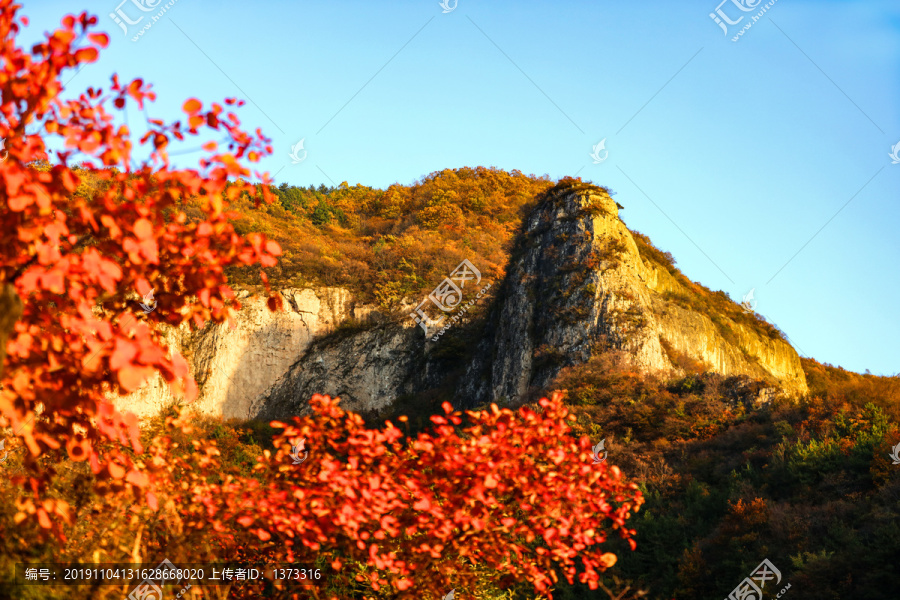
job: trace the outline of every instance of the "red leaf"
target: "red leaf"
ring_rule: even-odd
[[[45,529],[49,529],[53,526],[46,511],[42,508],[38,508],[37,513],[40,526]]]
[[[126,473],[125,468],[118,464],[113,462],[107,464],[107,469],[111,477],[115,479],[122,479]]]
[[[268,240],[265,247],[267,251],[274,256],[279,256],[282,254],[282,250],[280,246],[277,242],[273,240]]]
[[[89,48],[84,48],[80,49],[75,52],[75,60],[79,62],[93,62],[97,60],[99,54],[96,48],[91,47]]]
[[[143,473],[133,468],[127,475],[126,480],[130,483],[139,487],[145,487],[149,482],[148,477]]]
[[[139,388],[144,381],[151,375],[153,370],[147,367],[128,366],[118,371],[118,380],[120,385],[125,392],[129,393]]]
[[[106,48],[109,43],[109,38],[107,34],[103,33],[90,33],[87,37],[95,44],[102,48]]]
[[[139,240],[148,240],[153,234],[153,227],[151,222],[146,219],[140,219],[135,222],[133,229],[136,236]]]
[[[183,111],[191,115],[198,113],[202,109],[202,105],[200,101],[192,97],[183,104]]]
[[[116,341],[115,349],[110,357],[109,362],[110,369],[117,371],[132,363],[138,353],[138,346],[133,342],[119,338]]]

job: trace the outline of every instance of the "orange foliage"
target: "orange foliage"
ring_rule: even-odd
[[[0,166],[0,284],[12,284],[26,307],[10,339],[0,394],[0,413],[27,449],[20,473],[9,478],[26,493],[16,500],[18,532],[35,531],[34,542],[53,531],[68,556],[121,554],[121,537],[135,535],[131,558],[164,553],[180,560],[309,561],[328,555],[333,572],[376,590],[388,586],[407,596],[445,593],[447,580],[462,588],[476,586],[474,566],[496,570],[508,580],[530,581],[537,592],[549,594],[558,573],[597,588],[600,573],[617,561],[601,547],[613,529],[634,548],[633,532],[625,523],[644,501],[635,484],[624,483],[616,466],[590,465],[590,440],[572,438],[560,396],[540,401],[541,410],[467,412],[473,425],[458,432],[462,416],[445,403],[445,416],[432,417],[436,430],[402,444],[400,431],[389,422],[384,430],[364,430],[360,416],[343,412],[329,397],[313,397],[313,416],[277,424],[276,452],[265,450],[248,473],[224,463],[217,444],[193,441],[187,454],[181,449],[191,428],[183,421],[170,419],[163,430],[140,440],[137,418],[117,412],[109,396],[133,391],[155,370],[188,402],[197,392],[184,359],[168,349],[155,326],[224,322],[237,307],[225,270],[246,265],[275,266],[280,244],[255,231],[243,237],[230,224],[240,216],[230,210],[253,200],[255,210],[279,215],[270,187],[245,184],[249,171],[242,163],[272,152],[267,139],[242,132],[237,116],[214,102],[207,110],[197,98],[184,101],[185,122],[150,121],[140,144],[152,144],[151,161],[131,170],[132,143],[107,110],[153,101],[155,93],[140,79],[122,85],[114,75],[109,92],[92,89],[75,100],[59,100],[62,72],[95,60],[107,36],[87,33],[98,20],[85,13],[64,18],[62,27],[29,54],[7,41],[0,82],[9,159]],[[522,174],[466,169],[434,175],[415,189],[352,195],[344,185],[330,206],[317,207],[320,225],[341,213],[350,225],[362,210],[382,214],[445,205],[497,219],[507,238],[515,225],[509,209],[534,195],[518,184]],[[410,254],[427,234],[410,214],[407,229],[388,243],[383,255],[397,254],[396,267],[416,286],[427,261],[457,262],[468,244],[488,234],[477,230],[457,248],[423,247],[421,255]],[[208,143],[199,170],[171,170],[167,154],[170,142],[198,135],[204,127],[228,134],[230,151],[219,153]],[[75,169],[65,164],[72,152],[61,153],[61,164],[50,165],[42,136],[25,134],[25,126],[37,121],[72,148],[100,162]],[[91,483],[95,497],[69,503],[50,488],[61,480],[53,461]],[[9,40],[19,30],[18,5],[0,0],[0,28]],[[298,467],[287,462],[287,448],[302,438],[309,440],[310,459]],[[484,267],[498,276],[501,255]],[[90,48],[74,47],[86,36]],[[339,245],[331,260],[343,260]],[[389,259],[377,271],[390,271]],[[398,282],[389,272],[385,284]],[[67,547],[66,535],[78,533]]]
[[[109,488],[142,495],[147,479],[125,449],[141,452],[136,418],[120,414],[108,400],[108,393],[131,392],[157,369],[176,393],[190,399],[196,390],[183,357],[171,354],[152,324],[226,320],[236,305],[223,271],[228,265],[273,265],[280,248],[260,234],[240,238],[226,220],[228,203],[242,193],[272,201],[267,188],[228,181],[251,174],[239,161],[256,161],[268,148],[266,139],[244,133],[235,114],[216,102],[205,110],[197,99],[185,102],[186,123],[151,120],[140,144],[152,144],[151,162],[130,171],[132,144],[124,127],[116,126],[108,105],[119,111],[132,103],[141,108],[156,99],[151,87],[139,79],[123,85],[115,75],[109,90],[90,89],[76,99],[60,100],[63,73],[95,60],[108,41],[106,34],[88,33],[98,20],[86,13],[63,18],[62,27],[27,52],[14,44],[24,18],[16,18],[21,5],[4,0],[0,1],[0,31],[3,39],[0,90],[2,97],[0,138],[5,138],[8,157],[0,167],[0,285],[12,284],[26,307],[9,340],[0,396],[0,420],[11,426],[26,448],[29,474],[15,479],[31,496],[21,500],[17,521],[32,519],[62,535],[54,516],[65,522],[69,514],[66,503],[44,499],[51,474],[43,470],[37,459],[50,450],[65,447],[74,460],[85,461]],[[201,171],[169,169],[168,142],[199,135],[202,128],[226,133],[230,150],[201,159]],[[61,163],[35,168],[31,163],[48,159],[42,134],[26,135],[26,126],[41,123],[44,135],[62,138],[68,150],[60,154]],[[99,162],[85,162],[103,191],[85,192],[78,171],[65,164],[77,151]],[[204,217],[190,224],[179,206],[182,200],[193,196]],[[155,289],[156,309],[147,315],[140,309],[138,299]],[[116,442],[103,453],[98,450],[103,439]],[[242,102],[228,98],[224,106],[240,106]]]
[[[801,358],[802,364],[810,391],[810,396],[819,398],[819,411],[827,410],[824,405],[834,408],[845,404],[861,407],[870,401],[880,408],[895,421],[900,420],[900,376],[881,376],[857,373],[827,364],[823,364],[811,359]]]
[[[510,244],[520,222],[522,210],[535,202],[535,197],[552,185],[548,179],[486,167],[463,168],[435,172],[409,186],[394,184],[384,190],[343,183],[338,188],[317,190],[282,186],[273,189],[283,204],[253,208],[248,200],[240,200],[234,226],[241,232],[263,231],[279,242],[285,254],[277,266],[267,270],[272,281],[284,285],[310,284],[339,285],[353,290],[361,301],[373,301],[390,310],[405,298],[410,301],[434,285],[464,259],[469,259],[480,269],[488,284],[501,279]],[[235,270],[231,274],[236,281],[252,285],[258,282],[253,274]]]
[[[608,534],[613,529],[634,548],[633,532],[625,523],[644,501],[635,484],[625,483],[617,466],[591,465],[591,440],[572,438],[560,394],[540,401],[540,413],[524,406],[518,413],[492,405],[488,411],[466,413],[471,424],[460,430],[463,415],[444,403],[445,416],[431,417],[436,429],[405,442],[399,429],[390,422],[381,430],[366,429],[360,416],[342,411],[334,399],[317,395],[310,400],[314,415],[272,425],[283,430],[275,439],[275,450],[257,458],[251,477],[227,469],[215,444],[206,444],[187,457],[179,457],[170,437],[159,437],[149,449],[162,510],[165,536],[185,530],[214,541],[222,556],[308,564],[325,556],[335,573],[331,583],[347,586],[364,581],[376,591],[385,585],[414,597],[445,594],[448,588],[475,589],[478,573],[466,563],[496,571],[505,581],[531,581],[536,592],[549,594],[557,571],[596,590],[599,574],[616,563],[616,556],[602,549]],[[310,457],[300,465],[293,465],[287,453],[303,438]],[[375,568],[366,575],[345,568],[359,562]]]

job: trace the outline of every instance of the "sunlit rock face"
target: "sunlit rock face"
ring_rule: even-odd
[[[284,311],[271,312],[262,298],[239,294],[242,306],[235,319],[234,327],[224,324],[210,324],[198,331],[190,332],[186,324],[178,329],[168,328],[164,331],[169,345],[184,355],[199,386],[200,394],[191,406],[202,413],[245,419],[255,416],[254,401],[264,395],[303,356],[314,339],[332,332],[338,324],[361,311],[353,305],[349,291],[337,288],[287,289],[280,292],[284,299]],[[155,414],[175,401],[161,377],[156,376],[134,393],[117,400],[117,405],[140,416]]]
[[[540,205],[528,218],[508,269],[508,275],[489,322],[489,330],[481,342],[456,398],[465,405],[513,401],[529,392],[545,389],[563,367],[585,362],[596,352],[608,348],[620,349],[639,371],[676,376],[680,371],[668,356],[678,352],[724,375],[743,375],[766,380],[792,397],[808,391],[799,356],[787,342],[758,333],[721,315],[719,328],[708,316],[665,300],[665,293],[691,294],[669,272],[642,258],[633,235],[619,218],[617,203],[600,187],[558,194]],[[722,335],[723,328],[731,332],[730,341]]]
[[[233,326],[212,324],[194,333],[186,327],[164,330],[168,343],[185,356],[201,391],[193,405],[199,412],[230,418],[280,419],[305,412],[314,392],[340,397],[344,408],[361,412],[385,411],[399,398],[439,389],[452,389],[457,407],[471,407],[489,402],[512,403],[550,388],[562,368],[586,362],[595,354],[610,348],[621,351],[636,370],[672,377],[682,373],[673,356],[688,357],[725,376],[742,375],[772,383],[765,396],[778,392],[794,397],[808,392],[798,353],[788,344],[727,317],[694,310],[666,298],[692,295],[667,269],[642,255],[634,236],[619,218],[617,205],[603,188],[587,186],[552,194],[529,215],[510,258],[506,276],[484,306],[488,316],[475,344],[450,360],[438,351],[447,339],[432,341],[408,318],[393,319],[355,301],[350,291],[338,288],[283,289],[284,311],[271,312],[263,299],[240,294],[242,305]],[[155,377],[132,395],[116,399],[118,406],[142,416],[155,414],[175,401],[161,378]]]

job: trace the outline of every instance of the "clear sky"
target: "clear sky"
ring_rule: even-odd
[[[446,13],[437,1],[288,1],[178,0],[136,41],[131,40],[169,0],[24,0],[24,12],[32,20],[22,37],[30,43],[57,26],[62,14],[89,10],[113,40],[100,59],[67,81],[67,92],[75,95],[89,86],[107,87],[113,71],[126,81],[139,76],[152,83],[160,98],[148,112],[164,119],[179,119],[181,102],[192,95],[207,103],[236,95],[248,103],[239,113],[246,129],[262,128],[276,150],[262,165],[279,183],[336,185],[344,181],[378,187],[411,182],[439,169],[482,165],[559,178],[574,174],[614,190],[626,223],[675,256],[684,274],[714,290],[723,289],[738,301],[753,288],[757,311],[784,330],[801,354],[853,370],[888,375],[900,373],[900,268],[900,168],[888,155],[900,139],[900,4],[895,0],[777,0],[769,7],[759,0],[615,1],[556,2],[448,0]],[[109,15],[118,8],[132,22],[126,35]],[[289,149],[303,138],[307,156],[293,165]],[[199,152],[177,155],[178,167],[196,166]],[[725,34],[709,15],[718,9],[731,22]],[[592,146],[606,139],[599,164],[590,157]],[[131,113],[128,124],[139,133],[142,115]]]

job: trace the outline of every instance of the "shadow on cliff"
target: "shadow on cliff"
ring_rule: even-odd
[[[195,351],[194,375],[200,390],[198,400],[205,408],[212,409],[226,419],[254,419],[253,403],[275,384],[305,353],[303,347],[297,345],[295,358],[286,365],[283,358],[286,348],[295,344],[289,331],[274,325],[244,333],[240,337],[240,343],[246,348],[236,361],[232,369],[227,369],[228,365],[217,365],[216,356],[224,344],[236,344],[238,340],[221,340],[228,331],[226,325],[218,325],[211,335],[198,335],[198,347]],[[215,392],[219,387],[224,388],[224,394]],[[215,394],[214,400],[208,400],[206,396]],[[214,406],[207,405],[212,401],[216,402]]]
[[[317,336],[306,348],[298,348],[292,362],[285,368],[277,368],[275,357],[284,357],[285,347],[265,347],[266,342],[274,337],[269,327],[250,333],[246,339],[248,351],[241,356],[231,373],[223,378],[227,388],[221,408],[223,417],[269,422],[309,414],[309,399],[316,393],[341,398],[340,408],[361,414],[368,427],[382,427],[386,419],[395,420],[405,414],[413,431],[430,426],[430,416],[444,413],[440,405],[447,400],[457,409],[465,408],[453,401],[478,336],[483,335],[484,317],[457,327],[428,348],[421,330],[398,320],[364,323],[350,321],[325,335]]]

